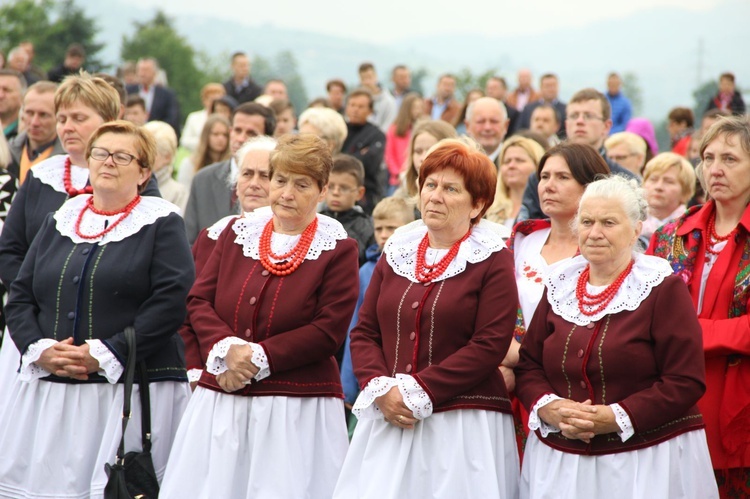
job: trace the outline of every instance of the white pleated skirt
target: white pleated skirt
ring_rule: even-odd
[[[704,430],[694,430],[653,446],[628,452],[595,456],[586,456],[562,452],[552,448],[540,441],[535,432],[530,433],[525,450],[521,483],[521,499],[570,499],[587,498],[628,499],[660,498],[671,499],[713,499],[719,497]]]
[[[102,497],[107,478],[104,467],[106,463],[113,463],[121,436],[121,420],[124,395],[122,384],[112,385],[107,383],[69,384],[39,380],[24,382],[16,380],[9,398],[10,407],[0,417],[0,498],[68,498],[85,499]],[[180,420],[190,397],[189,385],[185,382],[167,382],[150,383],[152,434],[152,455],[158,478],[163,476],[171,446]],[[132,416],[126,433],[126,451],[141,450],[140,402],[138,386],[134,386],[132,397]]]
[[[449,498],[516,499],[519,492],[519,463],[512,416],[498,412],[465,409],[436,413],[416,424],[414,430],[403,430],[381,420],[362,420],[358,422],[333,498],[343,499],[366,498],[380,499],[393,498]]]
[[[326,499],[330,498],[348,447],[343,400],[330,397],[238,396],[199,387],[194,392],[179,429],[169,460],[159,499],[249,498],[256,499]]]
[[[0,345],[0,419],[3,413],[9,405],[9,400],[13,390],[13,386],[16,380],[18,368],[20,364],[20,354],[15,344],[11,338],[6,327],[4,334],[2,345]]]

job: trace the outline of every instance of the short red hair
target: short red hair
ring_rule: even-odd
[[[494,201],[497,179],[497,169],[490,159],[483,153],[456,139],[447,139],[437,143],[424,160],[420,168],[418,181],[420,193],[427,177],[449,167],[454,170],[462,177],[465,187],[471,196],[473,207],[483,203],[482,211],[470,222],[475,225],[484,215]]]

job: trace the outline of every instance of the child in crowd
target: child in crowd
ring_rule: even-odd
[[[329,177],[328,188],[325,199],[325,206],[321,213],[337,220],[343,225],[349,236],[357,241],[359,246],[359,262],[360,266],[366,262],[365,250],[374,243],[372,219],[356,204],[365,194],[364,180],[365,172],[361,161],[349,155],[339,154],[334,157],[333,167]]]
[[[358,313],[363,301],[365,292],[370,282],[376,264],[381,255],[385,243],[398,227],[405,225],[415,220],[413,207],[408,204],[406,199],[398,197],[390,197],[382,200],[375,206],[373,213],[375,243],[367,248],[366,253],[367,260],[361,267],[359,273],[359,296],[349,329],[350,332],[358,321]],[[353,371],[349,346],[349,337],[347,333],[344,351],[344,355],[341,367],[342,384],[344,389],[347,419],[349,425],[350,437],[356,424],[356,419],[351,413],[351,407],[354,403],[359,393],[359,386]]]
[[[143,126],[148,120],[148,114],[146,110],[146,104],[144,99],[138,95],[129,95],[126,103],[126,107],[123,118],[124,120],[129,121],[137,126]]]

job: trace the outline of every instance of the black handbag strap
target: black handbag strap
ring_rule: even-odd
[[[122,424],[122,434],[116,457],[116,463],[121,465],[124,464],[125,446],[125,433],[131,414],[131,397],[135,371],[136,357],[136,344],[135,331],[133,327],[127,327],[124,331],[128,352],[126,364],[124,386],[124,394]]]
[[[150,452],[151,448],[151,418],[149,383],[148,375],[145,361],[141,361],[139,364],[139,384],[141,407],[141,423],[142,445],[144,452]]]

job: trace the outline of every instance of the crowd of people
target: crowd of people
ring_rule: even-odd
[[[254,82],[247,53],[232,54],[230,79],[199,88],[203,108],[182,119],[178,102],[153,57],[125,64],[117,76],[86,73],[84,48],[72,44],[62,65],[46,73],[35,67],[27,44],[11,50],[0,74],[0,220],[0,279],[6,291],[2,318],[6,328],[0,346],[0,498],[102,498],[120,440],[127,358],[143,362],[133,390],[133,421],[125,433],[125,451],[141,450],[141,415],[150,414],[148,445],[162,498],[601,497],[750,498],[750,123],[732,73],[721,74],[718,90],[698,122],[689,108],[675,107],[668,116],[672,150],[660,153],[652,123],[633,114],[618,73],[607,74],[605,91],[584,87],[562,103],[556,74],[542,74],[537,91],[531,71],[522,68],[513,91],[500,75],[458,100],[455,75],[442,74],[431,97],[412,91],[409,67],[393,67],[389,89],[369,61],[358,66],[359,87],[334,78],[306,110],[294,110],[283,81]],[[128,329],[135,329],[135,352],[127,343]]]

